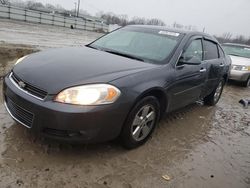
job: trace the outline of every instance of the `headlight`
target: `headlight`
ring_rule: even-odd
[[[242,71],[250,71],[250,66],[242,66]]]
[[[237,65],[233,65],[232,68],[233,70],[244,71],[250,71],[250,66]]]
[[[25,59],[27,56],[25,56],[20,58],[16,61],[15,65],[16,65]]]
[[[113,86],[108,84],[94,84],[90,85],[87,85],[74,87],[66,89],[61,92],[56,96],[55,101],[57,102],[70,104],[81,105],[95,105],[108,104],[112,103],[116,101],[120,95],[120,90]]]

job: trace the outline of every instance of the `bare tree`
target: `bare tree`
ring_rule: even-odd
[[[49,9],[50,10],[54,10],[55,8],[55,6],[51,4],[47,3],[45,6],[45,8]]]
[[[10,0],[10,4],[17,7],[24,8],[26,7],[26,3],[28,3],[21,0]]]
[[[134,17],[129,21],[129,25],[136,25],[134,24],[145,25],[146,23],[146,19],[144,18],[138,17]]]
[[[65,10],[60,4],[56,4],[55,7],[56,10],[60,11],[64,11]]]
[[[156,18],[152,18],[152,19],[147,20],[147,25],[152,25],[165,26],[165,23],[161,20]]]
[[[239,35],[233,38],[231,33],[227,34],[223,33],[225,34],[222,34],[222,36],[215,36],[220,43],[236,43],[250,45],[250,37],[248,38],[244,37],[243,35]]]
[[[250,36],[246,42],[247,45],[250,45]]]
[[[176,22],[173,23],[173,28],[182,29],[184,29],[184,25],[180,24]]]
[[[244,36],[240,35],[238,35],[238,37],[237,35],[235,39],[233,39],[234,44],[235,43],[243,43],[247,41]]]
[[[30,9],[35,10],[42,8],[45,8],[43,4],[39,2],[29,1],[26,3],[26,8]]]
[[[98,16],[105,20],[106,20],[107,24],[116,24],[121,26],[130,25],[140,24],[141,25],[157,25],[164,26],[165,24],[162,20],[155,18],[151,19],[147,19],[142,17],[134,17],[130,20],[129,20],[127,15],[118,15],[111,13],[106,13],[100,12],[96,14]]]
[[[224,33],[223,32],[222,38],[224,38],[226,40],[230,40],[232,37],[232,33],[228,32]]]
[[[128,24],[128,16],[126,15],[119,15],[118,18],[119,16],[121,26],[129,25]]]
[[[11,4],[10,3],[9,0],[0,0],[0,4],[7,5]]]

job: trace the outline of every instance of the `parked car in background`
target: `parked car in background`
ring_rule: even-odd
[[[250,85],[250,46],[246,45],[229,43],[226,43],[222,45],[226,53],[231,56],[232,61],[232,65],[230,73],[229,79],[238,81],[243,82],[244,86],[249,87]]]
[[[160,118],[164,114],[181,108],[202,99],[206,105],[214,105],[219,101],[225,83],[228,77],[230,62],[220,45],[214,37],[203,33],[178,31],[155,26],[127,26],[104,36],[84,47],[74,47],[42,51],[19,59],[13,69],[4,79],[3,90],[6,108],[9,113],[16,121],[35,132],[41,133],[45,136],[56,139],[74,141],[79,141],[85,143],[101,142],[114,139],[119,137],[125,147],[134,148],[143,144],[148,140]]]

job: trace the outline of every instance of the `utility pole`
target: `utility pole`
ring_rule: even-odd
[[[77,15],[77,4],[78,3],[74,2],[75,6],[75,18]]]
[[[80,4],[80,0],[78,0],[78,4],[77,17],[79,17]]]

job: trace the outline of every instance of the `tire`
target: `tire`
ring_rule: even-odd
[[[249,76],[248,80],[243,83],[244,87],[250,87],[250,78]]]
[[[215,89],[214,88],[213,92],[204,98],[204,104],[206,105],[213,106],[217,104],[220,98],[224,87],[225,81],[224,79],[221,79],[219,83]]]
[[[160,105],[156,97],[151,96],[147,96],[138,102],[133,108],[129,114],[121,132],[120,139],[122,143],[123,146],[128,149],[132,149],[140,146],[146,142],[150,137],[153,132],[155,127],[159,120],[160,114]]]

